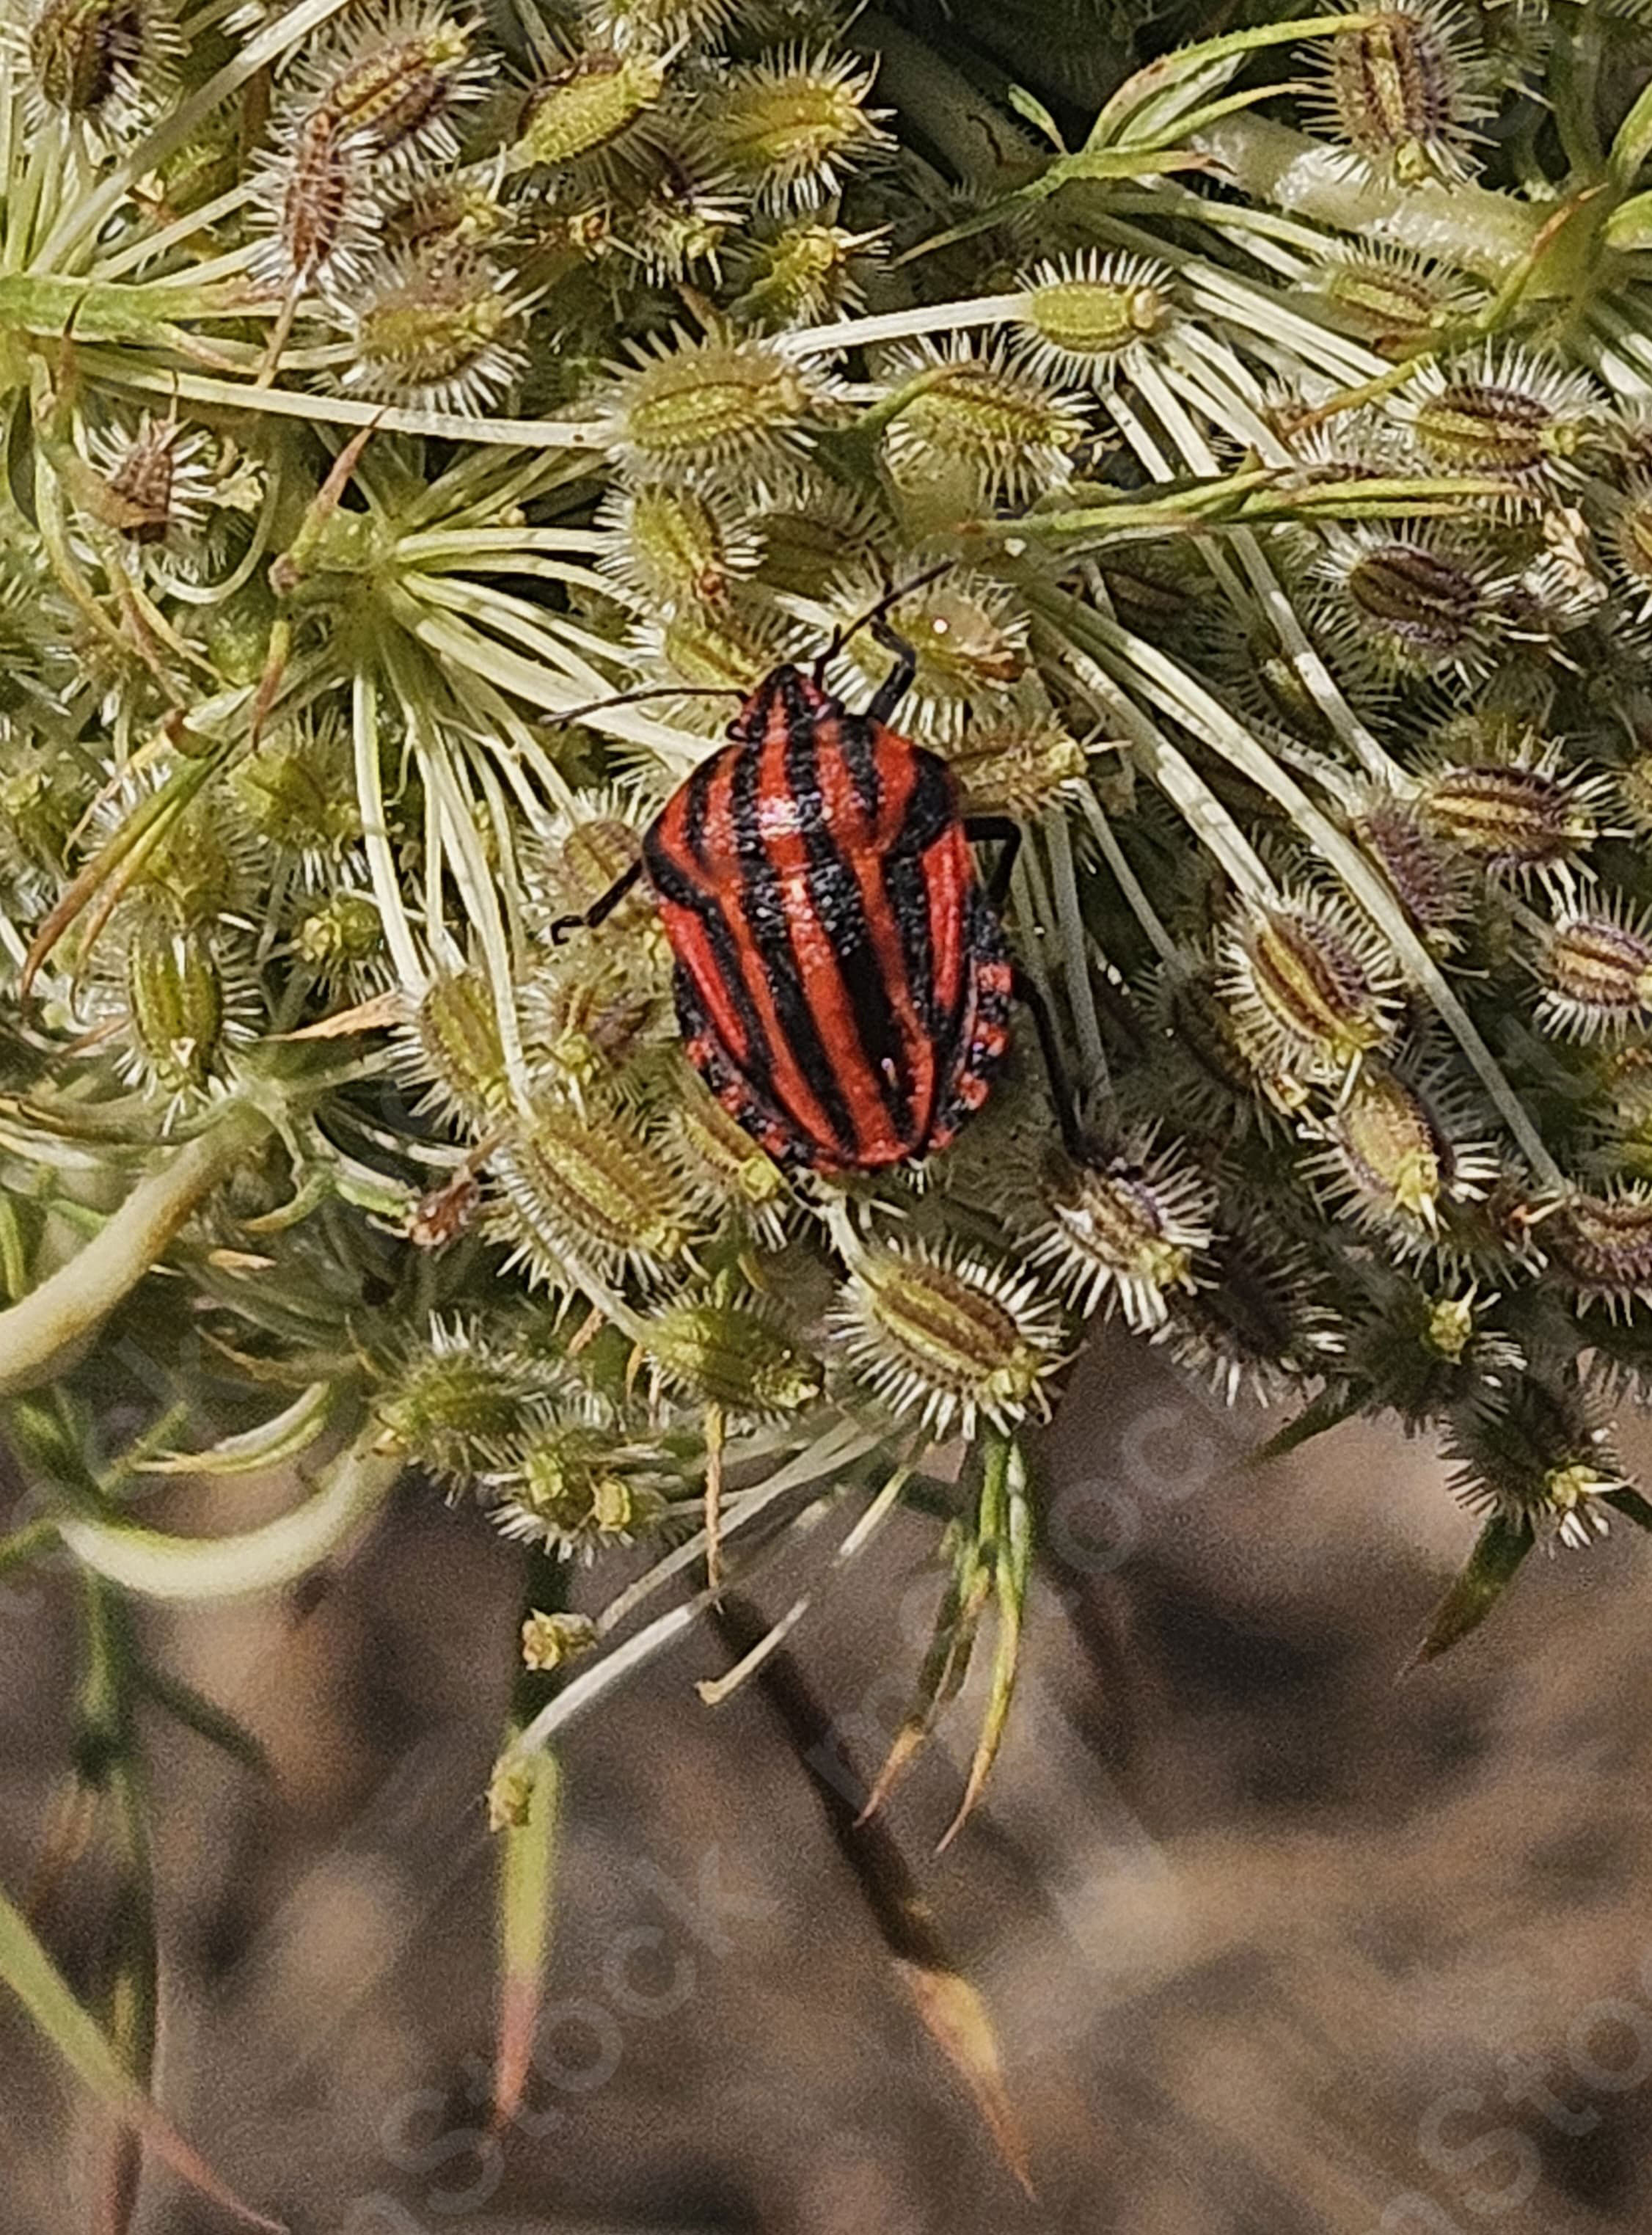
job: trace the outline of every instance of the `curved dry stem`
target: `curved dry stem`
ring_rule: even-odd
[[[16,1396],[40,1387],[72,1368],[108,1316],[148,1273],[192,1214],[268,1129],[270,1118],[248,1104],[237,1102],[211,1127],[140,1183],[94,1240],[37,1288],[0,1314],[0,1397]]]

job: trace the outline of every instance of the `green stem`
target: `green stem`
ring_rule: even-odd
[[[1598,85],[1603,51],[1598,6],[1591,0],[1584,6],[1561,4],[1555,7],[1554,43],[1547,88],[1561,141],[1574,175],[1585,180],[1597,177],[1605,160],[1597,114]]]
[[[253,1530],[228,1537],[190,1538],[82,1515],[64,1516],[57,1524],[63,1541],[82,1565],[134,1593],[172,1602],[199,1602],[248,1596],[286,1587],[336,1552],[386,1499],[404,1470],[402,1452],[379,1451],[365,1437],[335,1460],[324,1485],[288,1512]]]
[[[269,1130],[271,1119],[247,1102],[233,1101],[211,1130],[189,1143],[139,1183],[97,1235],[32,1293],[0,1314],[0,1396],[14,1396],[48,1384],[72,1368],[106,1319],[148,1273],[190,1216]]]
[[[1340,150],[1250,112],[1227,118],[1200,135],[1199,144],[1242,194],[1345,232],[1376,239],[1498,280],[1525,255],[1547,213],[1475,185],[1389,186],[1356,176],[1341,162]],[[1545,277],[1544,292],[1564,292],[1566,279],[1558,272]]]
[[[79,1778],[109,1803],[117,1854],[113,1901],[114,1946],[105,1997],[107,2035],[127,2070],[146,2089],[153,2072],[158,2021],[158,1948],[153,1864],[145,1805],[145,1779],[135,1725],[136,1671],[128,1610],[121,1596],[99,1577],[84,1577],[87,1659],[77,1703],[75,1745]],[[143,2146],[136,2127],[121,2122],[109,2138],[95,2201],[95,2235],[127,2235],[136,2204]]]

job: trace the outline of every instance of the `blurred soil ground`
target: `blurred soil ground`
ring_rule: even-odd
[[[980,1814],[938,1858],[980,1705],[974,1683],[889,1813],[949,1947],[991,2003],[1038,2192],[1024,2198],[901,1990],[803,1770],[756,1686],[713,1710],[692,1689],[726,1661],[710,1629],[644,1672],[573,1730],[550,2025],[523,2119],[497,2143],[484,2130],[493,1970],[488,1840],[480,1805],[515,1648],[516,1562],[477,1518],[415,1490],[326,1586],[273,1603],[145,1618],[174,1667],[246,1720],[275,1757],[272,1791],[188,1736],[156,1726],[156,1799],[167,1983],[161,2087],[172,2112],[246,2194],[310,2235],[1537,2235],[1652,2225],[1652,1549],[1622,1521],[1595,1551],[1531,1561],[1492,1623],[1438,1666],[1395,1680],[1472,1531],[1427,1448],[1349,1427],[1277,1465],[1248,1463],[1268,1419],[1223,1413],[1150,1352],[1099,1344],[1051,1438],[1051,1549],[1011,1734]],[[793,1648],[862,1773],[899,1719],[937,1588],[931,1524],[904,1516],[823,1594]],[[71,1584],[60,1576],[0,1601],[0,1884],[26,1887],[63,1770]],[[95,2127],[10,2005],[0,2007],[0,2235],[75,2235],[88,2226]],[[46,1921],[68,1963],[85,1965],[108,1922],[95,1858],[59,1891]],[[141,2235],[218,2235],[226,2220],[157,2174],[145,2183]],[[777,1614],[828,1549],[821,1531],[760,1592]]]

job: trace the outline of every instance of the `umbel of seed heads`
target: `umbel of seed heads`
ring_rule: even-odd
[[[553,939],[600,925],[645,875],[673,954],[675,1006],[687,1057],[721,1104],[778,1163],[829,1174],[876,1171],[943,1149],[986,1098],[1008,1051],[1010,1001],[1019,995],[1036,1018],[1064,1134],[1077,1150],[1076,1126],[1050,1023],[1036,990],[1013,963],[998,915],[1020,834],[1006,818],[962,816],[948,766],[888,726],[914,675],[916,655],[888,624],[887,606],[921,585],[912,582],[890,593],[824,651],[812,677],[788,665],[770,674],[741,705],[724,746],[698,764],[645,831],[640,856],[587,911],[553,924]],[[895,662],[863,715],[851,712],[823,688],[828,663],[862,626],[876,633]],[[995,841],[1002,849],[990,885],[977,882],[970,842]]]

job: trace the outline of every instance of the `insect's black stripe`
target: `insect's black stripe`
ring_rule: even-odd
[[[945,764],[926,751],[915,749],[916,771],[913,788],[893,850],[921,854],[957,821],[958,810]]]
[[[647,848],[648,877],[663,900],[695,914],[704,927],[719,980],[740,1023],[748,1051],[739,1060],[740,1068],[756,1088],[772,1099],[775,1096],[772,1047],[763,1020],[750,992],[740,962],[738,940],[718,898],[685,873],[666,848],[658,842]]]
[[[868,923],[858,880],[827,828],[820,777],[821,725],[793,678],[786,675],[780,684],[787,726],[786,779],[808,858],[810,897],[816,914],[832,941],[838,970],[849,1000],[860,1055],[899,1136],[909,1132],[913,1081],[909,1056]]]
[[[693,860],[703,867],[706,860],[705,833],[711,796],[716,780],[718,755],[713,754],[700,763],[686,781],[683,813],[684,843]]]
[[[760,827],[757,800],[761,754],[755,750],[737,760],[731,790],[730,811],[742,875],[742,909],[746,927],[763,968],[766,986],[794,1061],[817,1102],[837,1148],[847,1159],[856,1155],[859,1139],[800,978],[790,935],[779,879],[768,853]]]
[[[935,985],[935,958],[931,934],[928,885],[921,860],[911,852],[895,851],[886,856],[880,868],[890,912],[899,929],[903,950],[908,991],[921,1029],[933,1039],[940,1039],[958,1019],[943,1013]]]
[[[881,809],[882,798],[882,783],[877,759],[873,726],[862,716],[843,713],[837,718],[836,737],[862,808],[869,822],[875,822]]]

